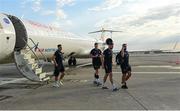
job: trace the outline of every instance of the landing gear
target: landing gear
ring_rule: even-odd
[[[76,66],[76,64],[77,62],[75,57],[70,57],[68,61],[68,65],[70,66],[74,65],[72,66]]]

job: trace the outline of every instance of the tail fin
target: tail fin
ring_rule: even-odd
[[[105,38],[105,33],[107,32],[111,33],[111,39],[112,37],[112,33],[115,32],[123,32],[121,31],[108,30],[105,30],[103,27],[102,29],[97,31],[89,32],[89,34],[97,33],[101,33],[101,39],[99,40],[101,40],[105,43],[107,38]]]
[[[105,33],[103,31],[101,34],[100,40],[104,42],[105,43],[106,42]]]

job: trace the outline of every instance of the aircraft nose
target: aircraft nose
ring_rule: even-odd
[[[10,57],[11,53],[12,54],[14,47],[12,46],[15,41],[13,40],[12,42],[12,37],[10,35],[6,34],[0,32],[0,63],[3,61],[7,61],[5,59],[9,57]]]
[[[4,61],[5,59],[6,58],[11,55],[14,49],[15,40],[15,36],[12,32],[11,34],[9,30],[5,30],[4,28],[6,27],[4,25],[3,29],[0,29],[0,61]]]
[[[0,23],[0,59],[1,61],[4,57],[5,59],[5,41],[6,43],[5,39],[6,41],[4,30],[3,25],[4,24]]]
[[[0,31],[0,60],[4,58],[5,56],[4,54],[5,52],[4,44],[5,40],[4,42],[5,39],[2,33]]]
[[[15,29],[11,21],[7,16],[8,15],[2,14],[0,12],[0,64],[1,62],[1,61],[5,61],[6,58],[12,57],[12,53],[14,50],[15,45],[16,41],[16,36]]]

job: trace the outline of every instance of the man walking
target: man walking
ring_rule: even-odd
[[[112,63],[113,51],[112,52],[113,46],[113,42],[112,41],[108,43],[108,48],[105,50],[104,50],[103,54],[104,58],[103,62],[103,66],[105,69],[105,73],[106,73],[104,77],[102,88],[103,89],[108,89],[105,85],[105,83],[107,79],[108,75],[109,77],[109,79],[112,85],[112,89],[113,91],[117,91],[118,90],[113,81],[112,67]]]
[[[64,57],[63,59],[62,47],[60,43],[57,47],[58,47],[58,49],[54,54],[52,58],[52,59],[54,63],[55,69],[54,69],[55,83],[53,86],[56,87],[60,87],[58,86],[63,85],[62,80],[65,74],[64,71],[65,71],[63,63],[63,61]],[[60,79],[59,76],[59,74],[60,75]],[[61,73],[61,76],[60,74]]]
[[[94,46],[95,48],[91,50],[90,55],[92,59],[92,63],[95,71],[94,78],[95,78],[94,83],[95,84],[98,86],[102,84],[101,83],[99,77],[99,71],[100,67],[102,64],[101,59],[102,53],[100,49],[98,49],[98,43],[95,43]]]
[[[120,52],[117,56],[117,58],[119,61],[120,66],[122,71],[122,87],[120,88],[127,89],[128,89],[126,81],[127,82],[131,76],[131,66],[129,64],[129,54],[127,50],[127,44],[123,44],[122,47],[121,51]]]

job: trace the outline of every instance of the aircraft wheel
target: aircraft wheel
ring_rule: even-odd
[[[73,59],[73,65],[76,66],[77,62],[75,56]]]
[[[77,63],[76,58],[74,57],[70,57],[68,61],[68,64],[69,66],[74,65],[74,67]]]
[[[72,65],[72,61],[71,57],[68,61],[68,65],[71,66]]]

